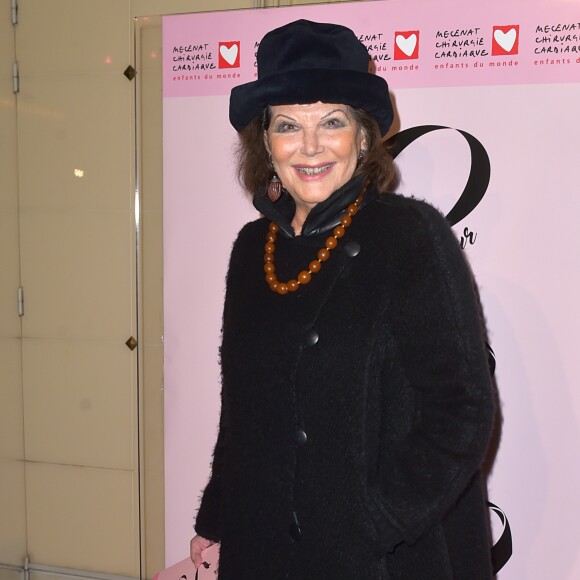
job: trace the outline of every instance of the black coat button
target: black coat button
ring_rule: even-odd
[[[350,240],[344,247],[344,251],[348,257],[354,257],[358,255],[360,251],[361,247],[359,243],[353,240]]]
[[[313,346],[317,343],[319,339],[319,335],[317,331],[313,328],[311,328],[305,333],[304,338],[304,346]]]
[[[290,535],[296,542],[300,540],[302,535],[301,529],[299,523],[296,512],[293,512],[292,515],[293,520],[290,525],[289,530]]]
[[[297,429],[296,433],[295,434],[295,438],[296,444],[300,447],[304,446],[306,444],[307,440],[307,435],[305,431],[301,429]]]
[[[289,529],[290,535],[293,539],[295,541],[299,541],[301,538],[301,530],[299,525],[293,522],[292,522]]]

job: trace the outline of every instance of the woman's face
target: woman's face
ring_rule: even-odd
[[[265,134],[266,147],[271,154],[274,168],[284,187],[294,199],[298,211],[307,212],[318,203],[322,202],[351,178],[356,168],[358,156],[361,148],[366,148],[366,141],[346,105],[317,102],[313,104],[271,106],[271,124]]]

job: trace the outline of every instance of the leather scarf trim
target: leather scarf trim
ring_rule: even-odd
[[[361,191],[365,180],[366,175],[355,175],[343,186],[331,194],[329,198],[315,206],[308,215],[304,223],[301,235],[307,237],[315,236],[327,232],[340,224],[340,220],[349,205],[357,198]],[[276,203],[272,203],[267,194],[255,195],[253,199],[253,205],[265,217],[279,226],[281,233],[286,237],[293,239],[296,235],[291,224],[295,211],[295,203],[289,193],[284,190],[282,196]],[[373,196],[370,189],[364,197],[361,207],[364,207]]]

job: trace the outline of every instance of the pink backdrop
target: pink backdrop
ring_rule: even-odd
[[[419,125],[442,125],[470,132],[485,146],[493,170],[488,191],[474,211],[454,227],[458,235],[473,234],[465,249],[476,273],[488,321],[491,343],[497,355],[497,379],[504,421],[499,449],[489,482],[489,499],[503,508],[510,520],[515,554],[499,575],[500,580],[580,579],[580,452],[580,408],[578,338],[579,235],[580,35],[580,2],[576,0],[491,0],[486,2],[394,0],[384,1],[173,16],[164,18],[164,209],[166,564],[185,558],[200,494],[207,481],[219,410],[218,346],[225,273],[231,244],[241,225],[258,216],[235,182],[232,155],[235,134],[227,119],[229,89],[234,85],[254,79],[256,42],[270,29],[299,18],[342,23],[356,31],[376,59],[377,71],[389,81],[397,110],[396,131]],[[456,131],[436,131],[411,144],[396,160],[404,178],[399,191],[428,199],[446,213],[458,199],[470,171],[469,146]]]

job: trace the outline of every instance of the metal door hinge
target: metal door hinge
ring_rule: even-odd
[[[14,61],[13,66],[13,92],[18,94],[19,90],[19,76],[18,63]]]
[[[23,287],[19,287],[18,289],[17,296],[17,300],[18,316],[23,318],[24,314],[24,302]]]
[[[11,20],[13,25],[16,25],[18,22],[18,0],[11,0]]]

